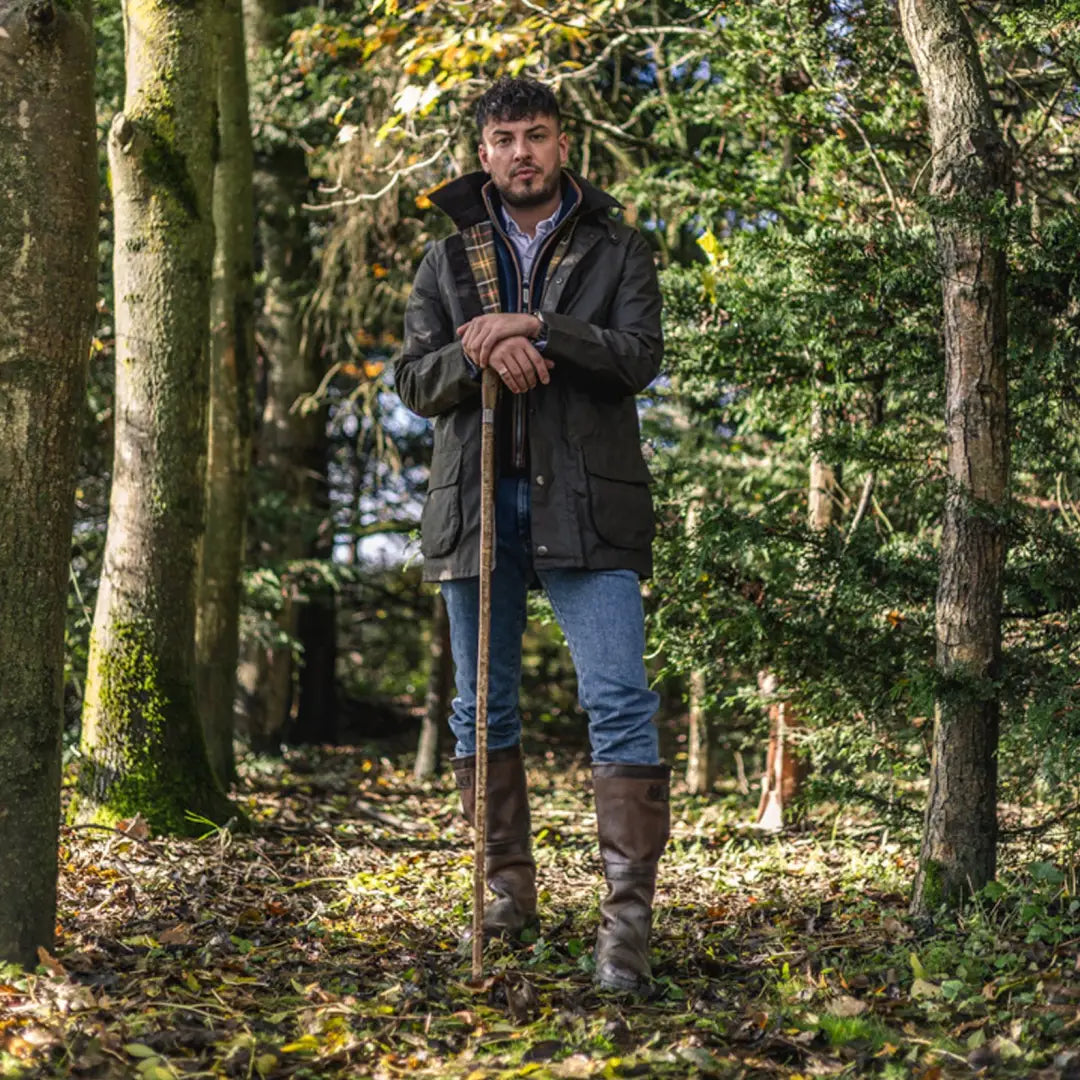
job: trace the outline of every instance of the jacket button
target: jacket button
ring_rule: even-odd
[[[545,477],[542,475],[536,475],[535,481],[538,486],[543,486],[545,483]]]
[[[536,550],[538,555],[543,556],[548,553],[548,548],[544,545],[539,545]]]

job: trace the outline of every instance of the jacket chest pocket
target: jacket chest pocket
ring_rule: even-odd
[[[449,554],[457,544],[462,524],[460,478],[462,452],[460,447],[453,447],[433,459],[426,498],[421,520],[421,552],[426,557],[440,557]]]

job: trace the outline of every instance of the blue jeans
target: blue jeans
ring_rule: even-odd
[[[537,570],[537,574],[569,646],[578,678],[579,702],[588,715],[593,763],[659,764],[658,736],[653,720],[659,696],[649,689],[644,664],[644,617],[637,575],[632,570]],[[518,698],[521,670],[521,641],[526,623],[526,593],[533,571],[531,551],[529,481],[522,478],[503,478],[498,484],[496,499],[496,566],[493,573],[488,718],[488,750],[492,751],[517,745],[522,734]],[[450,719],[458,757],[475,753],[476,661],[478,637],[478,577],[441,582],[441,587],[449,615],[457,691]]]

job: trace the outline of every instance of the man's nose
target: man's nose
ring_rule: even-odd
[[[522,140],[514,144],[515,159],[522,159],[531,157],[531,148],[529,144],[526,140]]]

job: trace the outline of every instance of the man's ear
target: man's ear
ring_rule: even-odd
[[[490,174],[490,167],[486,148],[482,140],[478,145],[478,155],[481,166],[484,171]]]
[[[568,162],[569,146],[569,137],[566,132],[561,131],[558,137],[558,141],[560,152],[561,165],[565,166]]]

